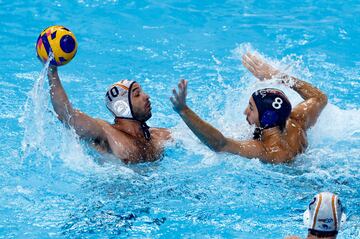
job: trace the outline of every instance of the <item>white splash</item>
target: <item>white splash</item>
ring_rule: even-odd
[[[47,160],[48,167],[52,169],[52,160],[59,158],[69,167],[74,170],[83,172],[88,171],[92,171],[99,166],[88,156],[82,147],[78,138],[72,129],[67,129],[59,123],[55,113],[50,103],[49,87],[46,83],[49,62],[54,58],[50,57],[49,58],[37,79],[35,79],[32,90],[28,93],[28,97],[24,106],[23,114],[19,119],[19,123],[24,127],[24,135],[21,146],[22,152],[22,161],[28,159],[37,165],[39,165],[43,160]],[[34,159],[34,154],[40,154],[41,156]],[[28,78],[30,78],[28,75],[24,75]]]
[[[44,120],[46,111],[50,109],[47,107],[48,103],[49,95],[45,93],[44,84],[46,77],[49,64],[53,57],[49,57],[49,58],[41,72],[39,76],[35,81],[34,85],[32,89],[28,94],[28,97],[24,106],[23,115],[19,119],[19,123],[24,126],[24,137],[22,141],[22,151],[24,155],[24,159],[32,150],[38,150],[42,152],[46,155],[48,155],[48,151],[45,146],[43,142],[45,138],[45,124]]]

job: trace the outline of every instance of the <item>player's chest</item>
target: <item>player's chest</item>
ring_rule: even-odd
[[[139,159],[139,161],[154,161],[160,158],[162,154],[163,150],[163,147],[162,147],[157,139],[152,138],[151,140],[141,139],[137,139],[132,141],[132,147],[135,158]]]

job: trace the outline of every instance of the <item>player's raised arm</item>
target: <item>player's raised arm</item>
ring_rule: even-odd
[[[222,135],[223,134],[211,125],[203,120],[194,112],[186,105],[187,85],[187,80],[181,80],[178,85],[179,93],[174,88],[173,95],[170,99],[173,104],[174,109],[181,117],[188,126],[199,139],[210,148],[215,151],[219,151],[224,147],[226,138]]]
[[[170,98],[173,105],[174,110],[179,114],[184,121],[192,131],[201,141],[211,149],[217,152],[226,152],[240,155],[244,157],[251,158],[255,158],[266,159],[266,153],[260,141],[254,140],[242,141],[238,141],[225,137],[221,132],[211,125],[203,120],[194,112],[186,105],[187,85],[187,80],[181,80],[178,86],[178,93],[174,88],[173,92],[173,96]]]
[[[304,100],[304,101],[296,106],[292,111],[290,117],[294,119],[301,125],[303,129],[307,129],[315,124],[318,117],[323,109],[327,103],[327,96],[320,90],[309,83],[283,73],[273,67],[258,56],[254,54],[247,52],[243,57],[243,65],[256,77],[261,80],[267,80],[272,78],[276,76],[277,77],[281,78],[283,83],[287,85],[298,93]]]
[[[83,113],[78,110],[73,108],[61,83],[56,66],[49,66],[48,73],[48,78],[50,87],[50,91],[51,101],[55,111],[57,113],[59,120],[65,124],[74,128],[77,134],[81,137],[92,140],[98,138],[104,138],[104,134],[103,130],[101,126],[97,120]]]

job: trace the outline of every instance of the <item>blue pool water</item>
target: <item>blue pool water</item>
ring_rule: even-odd
[[[282,238],[287,235],[296,234],[303,237],[307,234],[302,222],[302,214],[313,195],[321,191],[330,191],[339,194],[346,207],[348,220],[337,238],[360,238],[360,39],[360,2],[355,1],[121,1],[19,1],[0,0],[0,130],[2,137],[0,141],[0,238]],[[309,144],[307,151],[288,164],[273,165],[226,154],[215,154],[199,142],[172,109],[169,98],[180,77],[189,80],[188,104],[203,118],[217,127],[226,135],[239,139],[249,138],[252,131],[242,114],[252,90],[268,84],[260,84],[240,63],[241,54],[247,49],[257,50],[274,65],[321,88],[329,97],[329,102],[315,127],[308,132]],[[73,31],[79,43],[78,53],[72,62],[58,70],[63,84],[74,106],[94,117],[112,120],[104,104],[104,93],[108,85],[120,79],[129,78],[137,80],[150,95],[153,107],[153,115],[149,125],[172,128],[174,141],[167,145],[164,158],[160,161],[136,165],[125,165],[115,160],[105,159],[77,139],[73,132],[64,128],[55,117],[49,100],[47,83],[41,73],[42,67],[35,54],[34,45],[38,35],[45,27],[56,24],[65,25]],[[294,105],[300,101],[299,95],[283,87]]]

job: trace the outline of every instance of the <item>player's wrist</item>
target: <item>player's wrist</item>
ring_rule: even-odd
[[[181,115],[185,115],[186,113],[189,109],[187,105],[185,105],[179,109],[178,114]]]
[[[280,72],[277,76],[278,79],[280,79],[280,82],[286,86],[290,87],[291,88],[295,87],[296,81],[297,80],[293,77],[285,73]]]
[[[58,66],[50,65],[48,69],[48,72],[52,74],[56,73],[57,71],[57,67]]]

